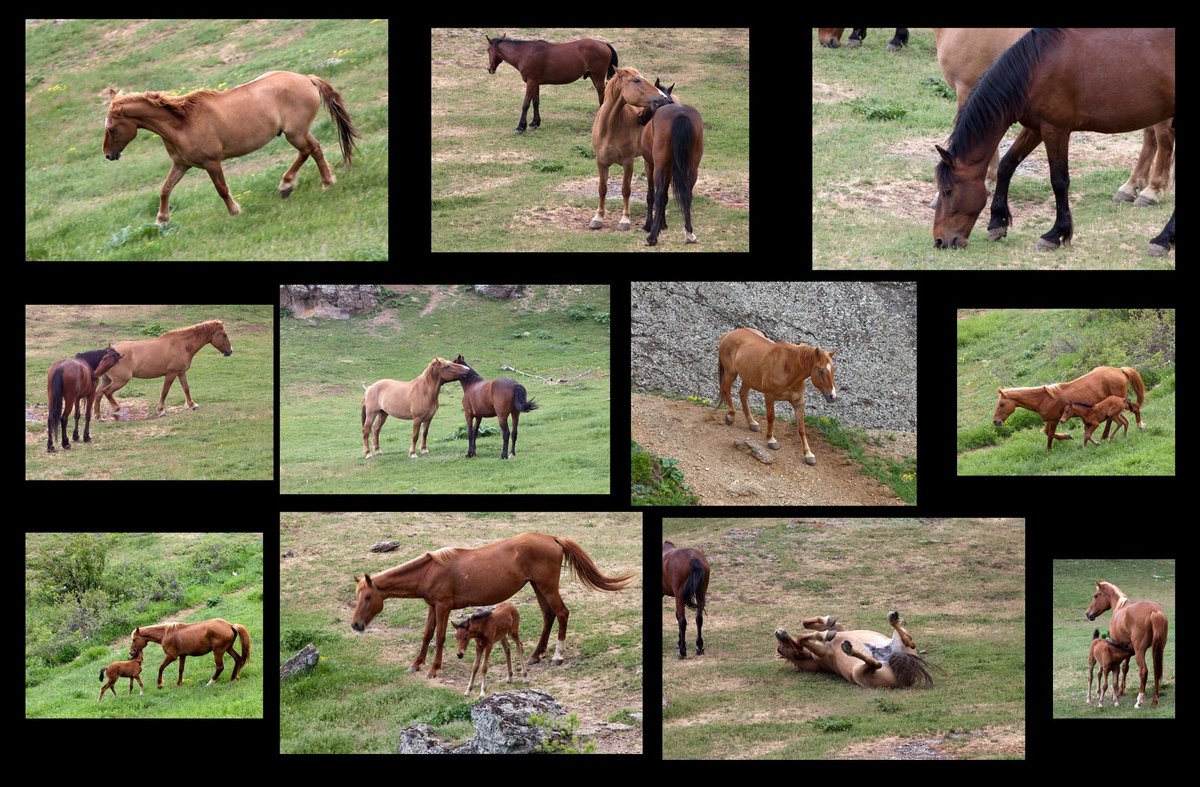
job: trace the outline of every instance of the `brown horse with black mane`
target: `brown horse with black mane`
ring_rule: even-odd
[[[123,357],[110,345],[103,349],[76,354],[75,358],[56,362],[49,368],[47,380],[48,423],[47,452],[55,452],[54,440],[57,429],[61,423],[63,449],[70,450],[70,442],[67,437],[67,424],[69,416],[73,409],[75,415],[73,439],[79,441],[78,423],[81,407],[85,414],[84,442],[91,442],[90,427],[92,401],[98,396],[95,385],[96,376],[104,374]]]
[[[507,62],[519,71],[526,87],[521,116],[514,135],[526,131],[527,113],[531,102],[535,111],[531,128],[538,128],[540,124],[540,84],[567,84],[582,78],[590,78],[597,92],[599,103],[603,105],[605,79],[613,75],[619,59],[611,44],[588,38],[561,44],[552,44],[544,40],[528,41],[511,39],[504,36],[495,39],[484,36],[488,42],[488,74],[495,74],[500,62]]]
[[[485,381],[476,371],[468,366],[469,373],[459,379],[463,389],[462,405],[467,423],[469,444],[467,458],[476,456],[476,441],[482,417],[497,417],[501,428],[503,441],[501,459],[515,458],[518,429],[520,414],[539,408],[533,399],[526,401],[527,392],[524,387],[511,378],[505,377]],[[508,417],[512,416],[511,453],[509,449],[509,436]],[[460,353],[454,363],[468,365]]]
[[[1106,610],[1113,610],[1109,628],[1111,640],[1121,646],[1131,648],[1137,659],[1140,681],[1135,708],[1140,708],[1144,699],[1148,670],[1145,661],[1145,651],[1152,648],[1154,661],[1154,692],[1152,705],[1157,706],[1159,701],[1159,687],[1163,666],[1163,659],[1168,630],[1168,622],[1164,611],[1159,604],[1149,601],[1131,602],[1120,588],[1106,581],[1097,581],[1095,594],[1085,613],[1087,620],[1093,621]]]
[[[685,643],[686,623],[685,607],[696,610],[696,624],[697,630],[696,655],[704,655],[704,644],[702,635],[703,615],[710,572],[706,557],[699,549],[677,548],[671,541],[664,541],[662,556],[662,588],[664,597],[674,597],[676,614],[679,628],[679,658],[686,659],[686,647]]]
[[[379,434],[389,415],[402,419],[414,421],[409,455],[410,460],[417,458],[416,447],[419,432],[424,425],[421,454],[428,454],[427,437],[429,426],[439,406],[438,398],[441,387],[445,382],[462,378],[472,371],[467,365],[435,357],[420,376],[410,381],[380,380],[368,387],[364,385],[364,395],[361,412],[361,424],[365,459],[371,459],[369,440],[373,428],[375,450],[374,455],[380,455]]]
[[[683,212],[685,230],[684,237],[685,243],[695,243],[697,239],[692,230],[691,212],[692,194],[698,175],[698,168],[703,156],[703,123],[697,109],[674,101],[670,104],[655,110],[642,135],[642,151],[647,181],[647,218],[643,229],[649,232],[645,245],[656,246],[659,232],[667,227],[665,216],[669,184],[674,186],[676,198]]]
[[[999,428],[1018,407],[1035,411],[1044,419],[1048,450],[1052,449],[1053,441],[1071,439],[1071,435],[1055,432],[1066,404],[1072,401],[1087,404],[1094,404],[1111,396],[1125,397],[1128,386],[1132,386],[1137,397],[1136,404],[1131,405],[1139,428],[1146,429],[1141,413],[1146,390],[1140,375],[1133,367],[1097,367],[1090,372],[1070,382],[1020,388],[998,388],[999,399],[993,417],[993,425]],[[1111,423],[1109,419],[1101,439],[1108,439]]]
[[[316,76],[276,70],[226,91],[200,90],[177,97],[158,92],[119,94],[109,87],[110,106],[106,117],[103,150],[107,159],[116,161],[141,127],[161,137],[173,165],[161,189],[157,221],[161,226],[170,222],[169,200],[172,190],[190,167],[205,168],[231,216],[240,213],[240,206],[230,195],[220,162],[254,152],[282,134],[300,154],[279,182],[279,195],[286,199],[294,189],[296,173],[310,156],[315,159],[325,188],[337,182],[310,127],[323,100],[339,132],[344,163],[351,165],[354,140],[360,137],[347,112],[342,98],[326,80]]]
[[[222,619],[212,619],[195,623],[169,623],[136,628],[132,634],[132,652],[142,650],[148,642],[155,642],[161,645],[166,657],[159,669],[157,687],[161,689],[163,685],[162,676],[163,670],[172,662],[179,658],[179,670],[177,686],[181,685],[186,657],[204,655],[210,652],[214,655],[216,670],[206,686],[214,685],[223,670],[223,655],[227,653],[233,658],[235,665],[230,681],[237,680],[241,669],[250,661],[251,639],[246,627],[238,624],[232,624]],[[240,657],[235,648],[236,640],[240,635],[242,642],[242,652]]]
[[[478,548],[445,548],[430,552],[384,572],[356,579],[356,602],[351,625],[353,630],[363,632],[388,598],[422,598],[429,608],[420,652],[409,668],[409,672],[419,671],[424,663],[436,628],[436,654],[427,677],[434,678],[441,666],[447,623],[451,610],[499,603],[511,597],[527,583],[531,585],[542,610],[544,625],[538,645],[528,663],[537,663],[546,651],[552,623],[557,617],[558,635],[552,664],[561,664],[569,613],[559,594],[559,577],[565,563],[585,586],[595,590],[616,591],[624,589],[635,575],[631,572],[612,576],[605,576],[581,547],[569,538],[528,532]]]

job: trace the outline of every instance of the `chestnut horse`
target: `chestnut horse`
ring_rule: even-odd
[[[106,396],[111,405],[113,418],[117,420],[120,407],[112,394],[125,386],[131,378],[146,379],[165,377],[156,414],[165,415],[165,400],[174,380],[178,378],[183,388],[187,406],[194,411],[200,406],[192,400],[186,374],[195,355],[205,346],[210,344],[228,358],[234,352],[222,321],[214,320],[195,325],[166,332],[153,339],[119,342],[112,346],[122,354],[121,360],[105,373],[95,399],[95,416],[100,419],[102,398]]]
[[[790,662],[800,671],[834,673],[857,685],[869,688],[907,688],[917,686],[931,687],[934,681],[927,668],[941,669],[919,656],[913,640],[896,611],[890,611],[887,618],[895,633],[890,637],[871,630],[849,630],[834,616],[809,617],[803,621],[804,627],[813,631],[792,638],[783,628],[776,628],[777,654]]]
[[[935,146],[941,158],[934,175],[940,193],[933,228],[935,249],[966,248],[968,236],[987,201],[985,181],[987,165],[1001,138],[1015,121],[1024,127],[1000,163],[988,235],[994,241],[1005,236],[1012,219],[1008,204],[1008,187],[1017,165],[1044,139],[1046,146],[1057,209],[1056,223],[1038,242],[1038,250],[1052,250],[1069,243],[1074,233],[1068,198],[1069,177],[1068,150],[1070,133],[1081,130],[1114,133],[1143,129],[1175,116],[1175,29],[1084,29],[1034,28],[1003,53],[981,78],[957,118],[946,149]],[[1119,55],[1126,51],[1137,51],[1140,56],[1130,59]]]
[[[81,406],[85,415],[84,443],[91,442],[90,433],[91,407],[97,395],[95,384],[96,376],[103,374],[123,358],[110,344],[105,349],[76,354],[75,358],[56,362],[49,368],[47,380],[48,422],[47,452],[55,452],[54,441],[57,428],[61,424],[63,450],[70,450],[70,442],[67,437],[67,422],[73,409],[75,416],[73,439],[79,441],[78,424]]]
[[[1085,422],[1084,448],[1090,442],[1099,445],[1098,441],[1092,440],[1092,434],[1101,422],[1106,422],[1106,426],[1114,420],[1118,422],[1117,430],[1124,426],[1124,436],[1128,437],[1128,421],[1122,414],[1124,410],[1133,410],[1134,405],[1123,396],[1110,396],[1093,405],[1083,402],[1068,401],[1064,406],[1060,423],[1066,423],[1071,417],[1079,417]]]
[[[1085,703],[1090,705],[1095,665],[1100,664],[1100,681],[1097,685],[1097,708],[1102,707],[1104,695],[1108,688],[1108,676],[1111,671],[1113,678],[1112,702],[1114,707],[1119,706],[1118,697],[1124,694],[1130,658],[1133,654],[1131,649],[1113,642],[1110,637],[1101,638],[1099,629],[1095,629],[1089,651],[1089,681],[1088,694]]]
[[[1145,396],[1144,384],[1139,373],[1131,367],[1097,367],[1090,372],[1070,382],[1020,388],[998,388],[999,399],[993,417],[994,426],[999,427],[1019,407],[1035,411],[1044,419],[1048,450],[1052,449],[1053,441],[1071,439],[1071,435],[1057,433],[1056,429],[1067,401],[1074,401],[1094,404],[1110,396],[1125,397],[1128,386],[1132,385],[1138,401],[1132,407],[1139,429],[1147,428],[1140,412]],[[1108,439],[1111,422],[1106,425],[1102,439]]]
[[[497,417],[501,428],[503,441],[501,459],[515,458],[519,418],[521,413],[537,409],[538,405],[532,400],[526,401],[527,392],[524,387],[511,378],[505,377],[485,381],[475,370],[470,369],[467,375],[459,379],[463,389],[462,405],[467,423],[469,444],[467,458],[476,456],[476,441],[482,417]],[[511,413],[512,420],[511,438],[512,444],[510,453],[508,419]],[[460,353],[455,359],[455,363],[467,365]]]
[[[1154,661],[1154,692],[1152,705],[1157,706],[1159,701],[1159,687],[1163,664],[1163,657],[1168,631],[1168,621],[1161,606],[1151,601],[1132,602],[1117,586],[1105,581],[1098,581],[1096,591],[1085,613],[1087,620],[1093,621],[1106,610],[1113,610],[1109,628],[1111,640],[1121,646],[1131,648],[1138,661],[1140,682],[1135,708],[1140,708],[1144,699],[1148,670],[1145,661],[1145,650],[1152,648]]]
[[[177,97],[158,92],[119,94],[109,87],[110,104],[105,123],[103,151],[108,160],[118,160],[123,150],[142,127],[161,137],[173,165],[161,189],[158,225],[169,223],[169,196],[189,168],[205,168],[231,216],[240,213],[240,206],[230,195],[220,162],[251,153],[282,134],[300,154],[279,182],[279,195],[285,199],[294,190],[296,173],[310,156],[316,161],[325,188],[337,182],[310,127],[323,100],[339,132],[343,161],[350,166],[355,138],[361,138],[350,119],[341,97],[327,81],[316,76],[274,70],[226,91],[200,90]]]
[[[237,680],[241,669],[250,661],[251,639],[246,627],[217,618],[195,623],[169,623],[136,628],[132,634],[132,650],[142,650],[148,642],[155,642],[161,645],[166,657],[159,670],[157,684],[158,689],[163,687],[162,672],[172,662],[179,658],[178,686],[182,684],[186,656],[198,656],[213,652],[216,670],[206,686],[214,685],[223,670],[223,655],[227,653],[233,658],[235,665],[230,681]],[[240,635],[242,642],[242,652],[240,657],[235,649],[236,641]]]
[[[677,548],[671,541],[664,541],[662,556],[662,575],[663,597],[674,596],[679,632],[679,658],[686,659],[685,637],[686,629],[685,607],[696,610],[696,624],[697,630],[696,655],[704,655],[704,644],[702,635],[703,615],[710,572],[706,557],[699,549]]]
[[[441,666],[447,622],[452,609],[498,603],[511,597],[527,583],[532,586],[543,614],[544,625],[538,645],[528,663],[537,663],[545,653],[552,623],[557,617],[558,635],[552,664],[561,664],[569,613],[559,594],[559,576],[565,562],[585,586],[595,590],[616,591],[624,589],[633,578],[632,572],[605,577],[581,547],[569,538],[528,532],[478,548],[445,548],[430,552],[372,577],[368,574],[356,579],[356,603],[351,625],[353,630],[363,632],[388,598],[422,598],[428,606],[428,614],[420,652],[407,671],[418,672],[423,665],[436,628],[436,654],[427,677],[434,678]]]
[[[692,230],[691,213],[692,193],[698,174],[698,168],[703,155],[703,125],[700,114],[692,107],[674,102],[655,110],[642,135],[641,146],[647,181],[647,219],[643,229],[650,233],[646,241],[647,246],[655,246],[660,230],[666,228],[665,213],[668,194],[668,183],[673,184],[677,200],[683,212],[685,228],[684,243],[695,243],[697,239]]]
[[[511,39],[504,36],[495,39],[484,36],[488,42],[488,74],[495,74],[500,62],[507,62],[519,71],[526,87],[521,116],[514,135],[526,131],[527,112],[531,103],[534,109],[532,128],[540,127],[539,96],[541,84],[567,84],[582,78],[590,78],[597,92],[599,103],[603,105],[605,78],[612,77],[618,62],[618,55],[610,44],[588,38],[561,44],[552,44],[543,40],[529,41]]]
[[[417,459],[416,444],[422,425],[424,426],[421,449],[421,454],[428,454],[427,437],[429,426],[439,406],[438,397],[442,385],[448,381],[459,379],[471,372],[470,367],[435,356],[420,376],[411,381],[379,380],[369,387],[365,386],[361,414],[361,424],[365,459],[371,459],[369,439],[373,428],[375,448],[374,455],[381,455],[379,440],[380,431],[389,415],[413,422],[412,438],[409,454],[410,459]]]
[[[742,409],[751,431],[759,432],[759,423],[750,415],[748,397],[751,389],[762,392],[766,403],[767,421],[767,446],[775,451],[780,447],[773,435],[774,407],[776,399],[788,400],[795,410],[798,432],[803,444],[806,464],[815,465],[817,460],[809,448],[804,421],[806,380],[811,376],[814,387],[822,393],[828,403],[836,402],[835,370],[832,360],[837,350],[827,351],[807,345],[772,341],[758,330],[741,327],[723,335],[719,343],[717,374],[721,390],[717,406],[723,401],[729,406],[724,423],[733,424],[735,415],[730,386],[740,374],[742,380],[740,395]]]
[[[453,622],[457,646],[457,658],[462,659],[469,642],[474,640],[476,644],[476,653],[469,684],[463,696],[469,696],[473,688],[475,676],[482,663],[480,698],[486,694],[486,678],[491,652],[497,641],[503,647],[507,665],[506,683],[512,682],[513,674],[511,652],[507,639],[511,635],[518,652],[518,672],[525,678],[523,646],[519,634],[520,617],[516,607],[506,602],[497,605],[494,609],[478,611],[461,623]]]
[[[133,649],[130,654],[132,660],[122,661],[116,661],[101,669],[99,679],[102,683],[107,676],[108,681],[107,685],[103,686],[99,695],[98,702],[102,701],[105,690],[111,690],[116,698],[116,693],[113,687],[121,677],[129,677],[129,694],[131,694],[133,682],[136,678],[139,685],[139,694],[144,696],[144,685],[140,678],[143,661],[143,649]]]

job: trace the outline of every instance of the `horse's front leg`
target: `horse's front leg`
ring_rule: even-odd
[[[434,607],[429,605],[425,630],[423,636],[421,649],[417,657],[407,670],[410,673],[419,671],[424,664],[428,651],[428,647],[433,635],[436,620]]]
[[[169,206],[169,198],[172,190],[190,167],[175,162],[173,165],[160,190],[160,207],[157,216],[157,224],[162,225],[168,224],[170,215]]]
[[[539,110],[540,104],[540,84],[535,83],[533,89],[533,102],[534,116],[530,128],[539,128],[541,122]],[[486,663],[485,661],[484,669],[486,675]]]
[[[186,376],[186,372],[180,372],[178,378],[184,391],[187,405],[190,409],[195,410],[199,408],[199,405],[193,401],[190,395],[190,390]]]
[[[166,667],[176,659],[176,657],[168,655],[160,667],[157,682],[157,688],[161,689],[163,685],[162,675]]]
[[[764,392],[767,420],[767,431],[766,436],[768,449],[777,450],[781,447],[773,435],[773,425],[775,417],[775,400],[771,395]]]
[[[599,202],[597,211],[593,218],[589,224],[589,229],[599,229],[603,227],[603,221],[605,214],[605,206],[607,191],[607,187],[608,173],[610,165],[600,163],[599,157],[597,157]]]
[[[514,134],[521,134],[527,129],[527,115],[529,107],[532,102],[538,90],[538,83],[531,81],[527,81],[521,116],[517,127]]]
[[[1012,222],[1011,213],[1008,206],[1008,191],[1011,179],[1017,167],[1041,141],[1041,135],[1027,128],[1023,128],[1009,150],[1001,160],[997,174],[996,188],[993,197],[990,221],[988,227],[989,239],[994,241],[1003,238]]]
[[[1050,175],[1052,187],[1056,202],[1056,220],[1051,230],[1042,236],[1037,245],[1038,251],[1052,251],[1063,245],[1069,246],[1073,235],[1073,223],[1069,202],[1069,185],[1070,181],[1068,160],[1069,146],[1069,133],[1061,133],[1044,139],[1050,164]],[[1106,426],[1105,437],[1108,431]]]
[[[232,199],[219,161],[214,161],[204,165],[219,195],[224,201],[229,211],[230,215],[236,215],[240,213],[240,205]]]
[[[626,231],[631,228],[631,220],[629,214],[629,204],[631,192],[631,183],[633,172],[633,160],[631,159],[623,164],[623,174],[622,191],[623,207],[622,216],[618,223],[617,230]]]
[[[421,427],[421,421],[419,417],[414,417],[413,419],[412,436],[409,454],[409,458],[413,459],[417,458],[417,443]]]
[[[654,174],[655,170],[652,158],[652,157],[644,157],[644,168],[647,184],[647,215],[642,229],[646,232],[650,232],[653,226],[655,192],[654,183]]]
[[[795,411],[798,433],[801,439],[805,453],[805,462],[809,465],[816,465],[816,460],[815,455],[811,452],[807,438],[804,418],[805,414],[805,404],[803,396],[791,403]]]
[[[90,434],[91,406],[91,397],[87,396],[82,398],[81,402],[77,402],[76,409],[76,424],[78,420],[78,412],[81,403],[85,408],[85,425],[83,441],[86,443],[91,443]]]
[[[427,677],[431,679],[436,676],[442,665],[443,649],[448,619],[451,609],[449,606],[438,606],[436,609],[437,625],[436,634],[436,649],[433,663]],[[484,669],[486,674],[486,662]]]
[[[428,431],[430,427],[432,415],[424,420],[423,425],[422,439],[420,453],[426,456],[429,452],[427,448],[427,443]]]

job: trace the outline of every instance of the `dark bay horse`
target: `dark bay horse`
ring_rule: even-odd
[[[67,437],[67,422],[73,409],[75,416],[73,439],[79,441],[78,423],[81,407],[85,415],[84,443],[91,442],[90,427],[92,402],[98,396],[95,384],[96,377],[105,373],[123,358],[110,344],[105,349],[79,353],[72,359],[55,362],[49,369],[47,379],[48,425],[47,452],[55,452],[54,441],[57,428],[61,425],[62,445],[65,450],[70,450],[70,442]]]
[[[558,620],[558,636],[552,664],[561,664],[569,613],[559,594],[559,578],[564,563],[584,585],[594,590],[617,591],[624,589],[633,578],[633,572],[606,577],[582,548],[571,539],[528,532],[478,548],[445,548],[430,552],[384,572],[356,579],[356,603],[351,625],[353,630],[363,632],[388,598],[422,598],[428,606],[427,619],[420,652],[407,671],[418,672],[423,665],[436,629],[436,653],[427,677],[434,678],[441,666],[447,623],[451,610],[499,603],[513,596],[528,582],[532,587],[542,610],[544,624],[538,645],[528,663],[538,663],[546,651],[552,623]]]
[[[662,556],[662,588],[664,597],[670,596],[675,598],[676,617],[679,628],[679,658],[686,659],[686,647],[685,643],[686,625],[685,607],[696,610],[696,624],[697,630],[696,655],[704,655],[704,646],[702,634],[703,616],[710,573],[706,557],[699,549],[677,548],[671,541],[664,541]]]
[[[169,194],[190,167],[205,168],[231,216],[240,213],[240,206],[232,199],[220,164],[223,160],[249,154],[282,134],[300,154],[283,176],[279,186],[280,196],[286,198],[293,191],[297,172],[310,155],[316,162],[325,188],[337,182],[310,127],[323,100],[338,130],[344,163],[351,165],[354,142],[360,135],[352,123],[340,95],[327,81],[316,76],[276,70],[225,91],[201,90],[177,97],[158,92],[119,94],[109,87],[110,105],[106,119],[103,151],[107,159],[116,161],[141,127],[160,136],[173,163],[161,190],[158,224],[169,223]]]
[[[656,109],[642,136],[642,151],[647,181],[647,219],[643,229],[650,232],[645,244],[655,246],[660,230],[666,228],[665,211],[668,194],[668,183],[673,184],[677,200],[683,212],[685,228],[684,237],[686,243],[695,243],[697,239],[692,230],[691,213],[692,193],[698,174],[698,168],[703,155],[703,126],[700,114],[692,107],[677,102]]]
[[[520,413],[539,408],[534,400],[526,400],[527,392],[524,387],[511,378],[506,377],[484,380],[475,370],[468,367],[469,372],[459,379],[463,389],[462,405],[467,423],[469,444],[467,458],[476,456],[476,441],[482,417],[497,417],[501,428],[503,441],[501,459],[515,458]],[[510,432],[507,421],[512,414],[511,452],[509,448]],[[455,363],[467,365],[460,353],[455,359]]]
[[[999,427],[1019,407],[1036,412],[1044,419],[1047,438],[1047,450],[1051,450],[1054,440],[1071,440],[1071,435],[1055,432],[1066,403],[1072,401],[1094,404],[1110,396],[1125,397],[1128,387],[1132,386],[1137,397],[1136,404],[1131,407],[1140,430],[1147,428],[1140,412],[1145,396],[1145,388],[1140,374],[1131,367],[1097,367],[1090,372],[1070,382],[1019,388],[997,388],[999,396],[993,419],[994,426]],[[1111,425],[1109,421],[1101,438],[1107,440]]]
[[[751,389],[763,392],[767,415],[767,447],[776,450],[780,447],[773,435],[774,405],[777,399],[790,402],[795,410],[798,432],[803,444],[806,464],[815,465],[816,459],[808,444],[804,421],[806,381],[811,377],[813,384],[829,403],[836,402],[835,370],[832,359],[837,350],[827,351],[807,345],[772,341],[753,328],[738,328],[723,335],[719,343],[717,374],[721,391],[716,405],[727,403],[726,424],[733,424],[735,416],[731,388],[735,379],[741,375],[740,398],[744,415],[751,431],[757,432],[760,424],[750,415],[748,397]]]
[[[206,686],[214,685],[223,670],[223,656],[227,653],[233,658],[235,665],[230,681],[237,680],[241,669],[250,661],[251,639],[246,627],[217,618],[195,623],[169,623],[136,628],[132,634],[132,650],[143,650],[147,642],[155,642],[161,645],[166,657],[159,669],[157,687],[161,689],[163,685],[162,674],[166,667],[178,658],[179,666],[177,686],[182,684],[186,656],[198,656],[213,652],[216,670]],[[240,657],[235,647],[239,635],[242,642],[242,652]]]
[[[434,357],[421,375],[411,381],[379,380],[368,387],[364,385],[364,394],[361,412],[361,424],[365,459],[371,459],[369,439],[373,429],[375,449],[374,455],[380,455],[379,434],[389,415],[414,422],[409,455],[410,460],[417,458],[416,440],[424,425],[421,453],[428,454],[427,437],[429,426],[439,406],[438,397],[442,385],[446,382],[462,378],[473,370],[463,364]]]
[[[469,696],[473,688],[474,680],[482,662],[480,697],[485,696],[488,665],[494,645],[499,641],[505,653],[507,669],[506,683],[512,681],[513,675],[511,652],[507,639],[511,636],[518,651],[518,672],[524,677],[524,655],[519,633],[520,616],[515,606],[506,602],[497,605],[492,609],[477,612],[461,623],[453,622],[457,647],[457,658],[462,659],[469,643],[473,640],[476,644],[476,652],[468,687],[463,696]]]
[[[934,172],[939,194],[933,229],[935,249],[963,248],[988,196],[984,182],[989,160],[1007,129],[1017,121],[1024,127],[1000,163],[988,234],[993,241],[1005,236],[1012,219],[1008,204],[1008,187],[1017,165],[1043,140],[1046,146],[1057,209],[1055,225],[1038,242],[1038,250],[1052,250],[1069,243],[1074,233],[1068,198],[1069,177],[1068,150],[1070,133],[1081,130],[1114,133],[1143,129],[1175,116],[1175,29],[1083,29],[1035,28],[1006,50],[984,74],[958,116],[946,150],[935,145],[941,159]],[[1132,59],[1121,55],[1129,50],[1140,53]]]
[[[1124,428],[1124,436],[1128,437],[1128,421],[1123,415],[1123,410],[1133,410],[1134,405],[1123,396],[1110,396],[1093,405],[1083,402],[1068,401],[1064,406],[1060,423],[1065,423],[1073,417],[1080,417],[1085,424],[1084,447],[1090,442],[1099,445],[1099,443],[1091,438],[1095,430],[1102,422],[1109,424],[1114,420],[1118,423],[1117,430]]]
[[[849,630],[834,616],[809,617],[803,621],[804,628],[813,630],[792,638],[785,629],[777,628],[774,633],[777,641],[777,654],[793,664],[798,671],[835,673],[858,685],[869,688],[904,688],[933,686],[933,679],[927,668],[940,669],[920,656],[913,640],[896,611],[890,611],[887,619],[893,630],[891,637],[871,630]]]
[[[821,47],[838,48],[844,28],[820,28],[817,33]],[[897,51],[908,44],[909,38],[908,28],[897,28],[893,38],[888,44],[887,50],[891,52]],[[867,28],[853,28],[846,46],[851,48],[860,46],[867,35]]]
[[[116,661],[101,669],[99,679],[102,683],[107,676],[108,683],[101,689],[98,702],[102,701],[105,690],[111,690],[116,698],[114,685],[122,677],[129,677],[129,694],[131,694],[133,682],[136,678],[139,685],[139,694],[144,695],[144,685],[140,678],[143,661],[143,650],[135,649],[130,653],[131,659],[126,661]]]
[[[1135,708],[1140,708],[1144,700],[1148,670],[1145,661],[1145,651],[1153,648],[1154,668],[1154,692],[1152,705],[1157,706],[1159,701],[1159,687],[1163,666],[1163,657],[1168,631],[1168,623],[1165,613],[1159,604],[1149,601],[1131,602],[1119,587],[1105,581],[1098,581],[1095,594],[1085,613],[1087,620],[1093,621],[1106,610],[1113,610],[1109,628],[1111,640],[1119,645],[1131,648],[1137,659],[1140,681]]]
[[[605,79],[613,75],[619,59],[611,44],[587,38],[561,44],[552,44],[543,40],[529,41],[511,39],[504,36],[495,39],[484,36],[488,42],[488,74],[495,74],[500,62],[507,62],[519,71],[526,87],[521,116],[514,135],[526,131],[527,112],[531,103],[534,109],[532,128],[540,127],[539,96],[541,84],[567,84],[583,78],[590,78],[597,92],[599,103],[603,105]]]
[[[133,378],[144,379],[165,377],[156,413],[160,416],[165,415],[165,400],[174,380],[178,378],[184,391],[187,406],[194,411],[200,406],[192,400],[186,374],[195,355],[204,347],[210,344],[228,358],[234,352],[222,321],[212,320],[200,324],[168,331],[153,339],[119,342],[112,346],[121,353],[121,360],[104,374],[95,399],[95,416],[100,419],[102,398],[106,396],[112,408],[114,420],[118,420],[119,405],[113,395]]]

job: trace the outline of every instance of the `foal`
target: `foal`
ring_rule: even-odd
[[[1132,650],[1119,645],[1107,638],[1101,638],[1099,630],[1095,628],[1089,654],[1089,685],[1086,703],[1090,705],[1092,684],[1095,664],[1099,662],[1101,669],[1100,681],[1097,686],[1097,708],[1102,707],[1104,695],[1108,688],[1108,674],[1113,673],[1113,687],[1112,700],[1114,708],[1119,705],[1118,697],[1125,692],[1125,681],[1129,667],[1129,660],[1133,654]]]
[[[463,696],[470,696],[476,673],[479,669],[481,660],[483,669],[479,697],[485,696],[488,664],[493,646],[499,641],[505,652],[508,676],[504,682],[511,682],[513,677],[511,651],[506,638],[511,635],[518,651],[518,669],[523,679],[527,677],[523,669],[523,646],[519,637],[519,613],[513,605],[505,602],[497,605],[494,609],[475,613],[462,623],[454,623],[458,658],[462,659],[470,640],[476,640],[476,653],[469,685]]]
[[[1113,420],[1117,421],[1119,428],[1124,427],[1124,436],[1128,436],[1128,421],[1122,414],[1124,410],[1134,411],[1133,404],[1123,396],[1114,396],[1108,397],[1093,405],[1082,402],[1070,401],[1066,403],[1060,418],[1060,423],[1065,423],[1073,417],[1079,416],[1085,423],[1084,447],[1089,442],[1099,445],[1091,436],[1100,424]]]
[[[133,682],[136,678],[139,685],[139,694],[144,695],[144,685],[140,678],[144,651],[140,649],[134,649],[131,653],[131,660],[113,662],[101,670],[99,680],[104,681],[106,674],[109,682],[101,689],[98,702],[102,700],[104,692],[109,689],[116,696],[114,685],[122,676],[130,678],[129,691],[131,695]]]

